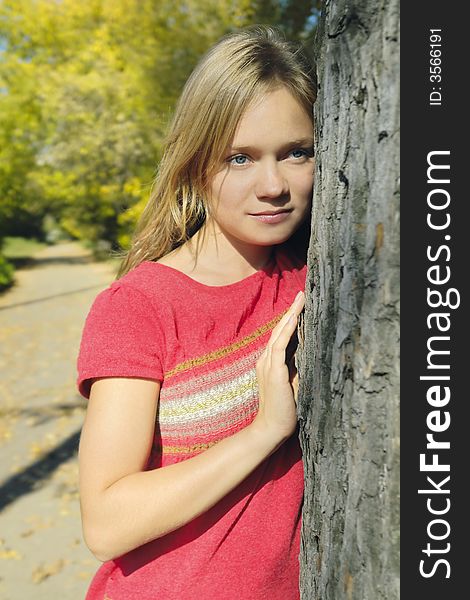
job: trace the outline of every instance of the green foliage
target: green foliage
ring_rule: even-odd
[[[13,265],[6,260],[5,257],[0,254],[0,291],[4,290],[12,285],[14,281],[14,269]]]
[[[114,247],[127,245],[136,220],[145,203],[160,154],[165,128],[183,84],[202,53],[227,31],[256,22],[283,23],[287,34],[297,39],[309,35],[317,2],[286,0],[175,0],[171,3],[152,0],[60,0],[3,0],[0,4],[0,112],[3,118],[0,133],[0,237],[7,235],[42,236],[45,217],[51,217],[71,236],[92,241],[107,240]]]
[[[252,4],[254,20],[261,23],[276,25],[283,29],[287,37],[292,40],[301,41],[305,41],[311,38],[315,28],[317,19],[319,15],[321,4],[321,0],[253,0]]]
[[[30,238],[16,237],[4,237],[3,244],[2,253],[5,258],[6,259],[12,262],[31,257],[36,252],[47,247],[46,244]]]

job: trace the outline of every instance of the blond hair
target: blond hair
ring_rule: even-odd
[[[164,146],[164,150],[152,188],[150,198],[136,226],[129,251],[124,255],[117,279],[144,261],[159,259],[187,241],[200,229],[210,212],[207,192],[209,183],[227,147],[233,138],[241,116],[251,103],[263,94],[284,85],[311,115],[316,93],[314,70],[300,47],[294,47],[273,27],[255,26],[226,35],[206,53],[187,80],[175,111]]]

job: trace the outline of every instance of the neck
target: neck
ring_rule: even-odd
[[[247,243],[233,238],[224,232],[220,231],[213,223],[206,222],[188,242],[188,248],[195,262],[211,270],[228,274],[241,278],[261,269],[271,260],[273,246],[261,246]]]

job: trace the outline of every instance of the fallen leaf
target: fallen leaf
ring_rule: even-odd
[[[22,558],[21,554],[14,550],[8,549],[6,549],[0,552],[0,559],[7,560],[21,560]]]
[[[32,579],[33,583],[38,584],[40,583],[49,577],[58,573],[64,568],[65,562],[63,559],[60,559],[48,565],[40,565],[33,571],[32,575]]]
[[[19,535],[24,538],[29,537],[35,533],[34,529],[29,529],[24,531]]]

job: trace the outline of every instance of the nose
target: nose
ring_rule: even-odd
[[[255,191],[257,198],[276,198],[287,194],[289,190],[288,183],[277,160],[270,160],[260,164],[258,172]]]

